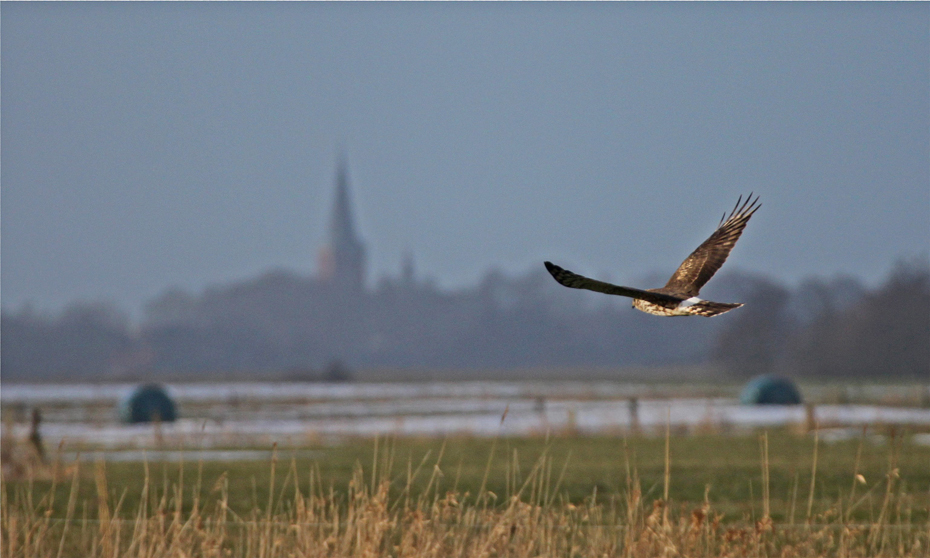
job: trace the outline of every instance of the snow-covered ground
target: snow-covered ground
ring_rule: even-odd
[[[5,409],[42,408],[45,419],[40,429],[47,445],[93,449],[188,448],[206,451],[215,448],[254,447],[278,442],[279,447],[297,447],[309,441],[348,436],[401,435],[425,436],[468,435],[482,436],[543,434],[547,432],[618,433],[636,428],[647,434],[661,434],[668,424],[672,429],[724,430],[809,424],[812,417],[818,424],[838,428],[825,436],[842,437],[864,425],[903,424],[930,428],[930,409],[875,405],[743,406],[733,397],[697,397],[665,396],[655,385],[602,382],[437,382],[429,383],[371,383],[337,384],[255,383],[169,384],[166,389],[178,405],[180,420],[160,425],[125,425],[117,422],[115,405],[137,386],[133,384],[25,385],[1,386],[0,401]],[[25,436],[29,426],[23,421],[13,426],[14,436]],[[665,394],[683,391],[679,386]]]

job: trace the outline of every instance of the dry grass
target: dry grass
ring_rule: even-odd
[[[547,450],[527,470],[520,467],[518,451],[509,454],[504,494],[496,494],[487,488],[497,446],[492,444],[481,486],[475,494],[442,488],[456,471],[443,469],[444,446],[432,457],[398,468],[392,443],[375,443],[374,457],[367,471],[358,463],[345,490],[338,490],[314,468],[301,474],[295,460],[282,464],[272,458],[269,497],[245,514],[237,514],[230,505],[230,478],[224,474],[204,488],[201,468],[194,479],[183,477],[157,479],[147,467],[134,486],[139,493],[132,510],[124,509],[128,488],[114,494],[104,463],[69,470],[67,475],[51,474],[51,485],[38,489],[39,483],[2,481],[0,488],[0,555],[11,558],[25,556],[138,557],[237,556],[250,557],[303,556],[309,557],[376,556],[444,557],[513,556],[625,557],[654,556],[824,556],[861,557],[930,555],[930,520],[912,521],[913,516],[927,517],[926,510],[913,510],[915,500],[900,477],[894,450],[889,452],[886,475],[867,486],[858,470],[862,447],[849,474],[852,490],[824,509],[816,509],[817,457],[813,459],[809,488],[795,480],[790,515],[783,521],[772,520],[769,498],[769,439],[767,434],[759,437],[761,516],[726,521],[711,500],[709,486],[701,504],[686,506],[675,502],[668,435],[665,442],[665,472],[661,498],[646,498],[632,451],[624,451],[624,486],[614,494],[591,493],[583,502],[569,502],[562,488],[567,463],[557,463]],[[856,509],[866,502],[881,502],[869,521],[854,520]],[[81,483],[93,483],[97,498],[80,500]],[[60,483],[68,487],[66,503],[55,499]]]

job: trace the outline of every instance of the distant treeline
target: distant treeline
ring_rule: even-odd
[[[75,304],[56,316],[41,315],[26,308],[2,314],[0,360],[3,380],[88,379],[190,374],[199,377],[227,373],[310,379],[344,379],[353,367],[459,369],[573,366],[639,366],[713,362],[737,377],[777,371],[798,377],[930,377],[930,264],[921,260],[898,263],[881,286],[870,291],[853,278],[811,279],[792,289],[764,277],[738,273],[722,274],[701,294],[708,299],[746,303],[744,307],[717,318],[657,318],[630,309],[630,300],[561,288],[541,267],[516,278],[490,271],[477,287],[449,293],[414,279],[384,280],[371,292],[354,291],[284,271],[275,271],[250,281],[212,287],[198,296],[178,290],[169,291],[147,304],[143,322],[136,327],[118,310],[103,304]]]

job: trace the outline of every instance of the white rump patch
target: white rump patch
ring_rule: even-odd
[[[693,306],[702,302],[704,302],[704,300],[697,297],[691,297],[681,302],[678,307],[681,308],[687,308]]]

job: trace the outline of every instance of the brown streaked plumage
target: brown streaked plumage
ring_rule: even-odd
[[[753,201],[751,193],[744,203],[741,195],[728,217],[726,212],[717,227],[710,237],[688,256],[675,272],[663,288],[643,290],[615,285],[585,277],[564,269],[547,261],[544,265],[556,281],[566,287],[591,290],[596,292],[633,298],[633,307],[644,312],[661,316],[678,316],[697,315],[709,317],[718,315],[743,305],[739,303],[721,303],[703,300],[697,297],[700,290],[722,266],[752,216],[761,206],[758,195]]]

